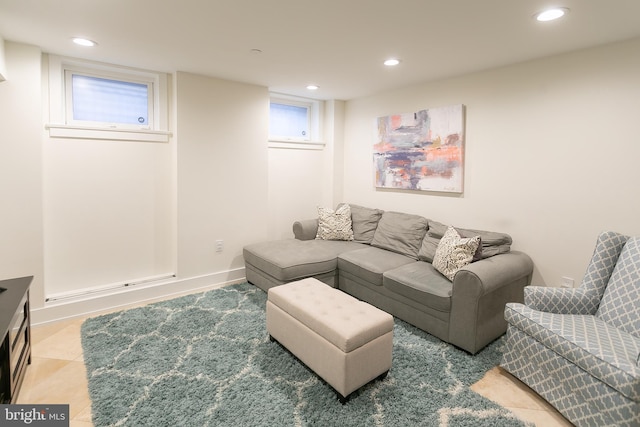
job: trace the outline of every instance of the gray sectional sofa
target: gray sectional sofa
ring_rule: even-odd
[[[243,251],[248,281],[266,291],[271,287],[308,277],[314,277],[355,297],[365,301],[441,339],[474,354],[504,333],[507,326],[503,315],[506,302],[523,302],[523,288],[530,283],[533,269],[532,261],[526,254],[510,250],[511,237],[505,234],[478,230],[456,229],[452,231],[447,225],[415,215],[397,212],[390,212],[354,205],[346,205],[349,209],[349,223],[337,222],[338,235],[326,230],[327,221],[323,214],[319,218],[295,222],[293,228],[295,238],[252,244],[245,247]],[[453,232],[455,244],[467,245],[461,250],[445,251],[443,241],[449,243]],[[458,269],[461,253],[468,255],[467,264]],[[337,236],[343,240],[333,240]]]

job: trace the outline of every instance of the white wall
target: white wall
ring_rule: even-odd
[[[34,275],[31,290],[32,307],[42,306],[44,298],[43,255],[42,161],[41,80],[40,50],[35,47],[7,42],[5,47],[7,75],[7,80],[0,83],[0,198],[1,202],[0,217],[0,279]]]
[[[93,287],[125,282],[174,272],[173,249],[170,243],[172,229],[171,154],[169,143],[156,143],[46,138],[44,145],[45,167],[44,171],[45,219],[45,268],[47,280],[47,296],[81,291]]]
[[[573,277],[579,285],[599,231],[611,230],[640,236],[640,200],[638,196],[640,146],[637,142],[637,118],[640,111],[640,39],[445,80],[423,84],[347,102],[345,141],[344,201],[385,209],[410,212],[457,226],[509,232],[514,240],[513,248],[528,253],[535,263],[534,284],[560,285],[561,276]],[[372,164],[375,117],[461,103],[466,105],[465,189],[463,196],[374,190]]]
[[[268,203],[269,221],[269,239],[293,238],[292,227],[293,221],[317,217],[317,205],[324,205],[322,196],[325,183],[324,150],[270,148],[268,153],[269,173],[269,199]]]
[[[308,219],[317,217],[317,206],[334,207],[341,201],[342,185],[342,164],[344,125],[344,101],[334,101],[323,102],[323,120],[324,124],[322,135],[323,146],[312,149],[301,149],[299,145],[292,145],[299,148],[269,148],[269,155],[269,232],[269,239],[293,238],[292,225],[294,221]]]
[[[0,126],[4,134],[0,141],[0,196],[4,203],[0,215],[0,279],[26,275],[36,275],[30,292],[34,323],[45,322],[222,284],[243,278],[242,246],[267,239],[268,215],[268,175],[267,171],[268,93],[266,88],[181,73],[176,74],[173,87],[174,143],[164,145],[126,142],[49,139],[44,127],[48,110],[47,74],[41,63],[42,54],[39,48],[16,43],[7,43],[6,55],[9,80],[0,84]],[[108,268],[103,268],[106,259],[120,256],[126,265],[128,256],[137,260],[130,268],[166,261],[166,254],[155,252],[152,257],[140,260],[139,252],[149,248],[122,247],[122,241],[136,235],[149,236],[153,234],[163,239],[159,244],[162,251],[168,248],[171,258],[177,257],[177,278],[152,287],[142,286],[52,303],[44,300],[51,280],[110,281]],[[171,209],[158,211],[145,222],[131,221],[120,213],[122,209],[147,209],[159,204]],[[83,279],[68,260],[75,260],[80,266],[92,268],[96,274]],[[136,169],[142,161],[158,173],[143,177]],[[223,253],[215,253],[215,239],[225,239]],[[110,233],[101,224],[109,224]],[[169,230],[161,230],[168,223]]]
[[[7,76],[6,77],[7,71],[6,60],[5,51],[4,40],[0,35],[0,82],[6,80]]]
[[[160,143],[106,139],[78,138],[50,137],[46,131],[43,141],[45,272],[46,280],[45,293],[47,298],[67,297],[93,292],[98,288],[110,288],[151,278],[171,276],[175,270],[175,247],[172,241],[175,231],[174,204],[172,183],[174,158],[173,149],[174,141]],[[63,77],[60,59],[43,55],[43,106],[45,123],[63,124],[61,81]],[[167,84],[163,75],[159,87],[161,109],[156,113],[162,129],[167,129]]]
[[[267,148],[269,96],[267,88],[180,72],[176,75],[177,143],[178,277],[191,277],[243,268],[242,248],[245,244],[267,240],[268,195]],[[215,240],[224,240],[224,252],[218,253],[215,249]]]
[[[344,143],[345,121],[345,102],[337,100],[326,101],[325,118],[325,133],[328,143],[325,156],[326,156],[325,162],[332,167],[327,172],[332,175],[326,179],[330,179],[330,186],[327,190],[331,198],[328,206],[335,206],[344,200],[344,151],[345,147]]]

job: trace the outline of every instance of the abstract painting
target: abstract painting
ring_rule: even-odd
[[[375,187],[382,188],[442,192],[463,193],[464,105],[455,105],[446,107],[426,109],[413,113],[398,114],[377,118],[377,139],[374,146]]]

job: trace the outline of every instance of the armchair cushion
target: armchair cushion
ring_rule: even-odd
[[[580,288],[589,290],[595,292],[592,294],[597,296],[591,300],[590,314],[595,314],[597,310],[605,288],[610,278],[621,252],[629,237],[613,231],[609,231],[599,234],[595,248],[581,284]]]
[[[640,369],[637,364],[638,357],[640,353],[640,339],[606,323],[597,317],[589,315],[569,315],[537,311],[521,304],[508,303],[505,312],[505,319],[512,325],[521,330],[572,363],[634,401],[640,401]]]
[[[600,296],[596,290],[582,288],[570,289],[536,286],[529,286],[524,289],[524,304],[533,309],[552,313],[567,314],[582,314],[580,315],[594,314],[598,306]]]
[[[611,325],[640,338],[640,237],[632,237],[626,243],[621,252],[606,288],[596,316]]]

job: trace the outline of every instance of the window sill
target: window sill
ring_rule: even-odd
[[[274,139],[270,139],[268,143],[268,148],[292,149],[315,150],[323,150],[326,144],[324,142],[310,141],[279,140]]]
[[[50,138],[64,138],[87,139],[110,140],[132,141],[145,142],[155,142],[164,143],[168,142],[173,133],[166,131],[160,131],[137,129],[111,129],[53,124],[48,124],[44,127],[49,131]]]

